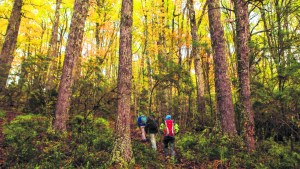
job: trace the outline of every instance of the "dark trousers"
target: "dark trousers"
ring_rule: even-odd
[[[164,150],[165,156],[168,156],[169,154],[169,146],[170,148],[170,154],[173,158],[175,154],[174,147],[175,138],[171,136],[165,136],[163,140],[164,146]]]

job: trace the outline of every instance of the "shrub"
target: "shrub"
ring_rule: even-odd
[[[200,163],[217,160],[220,160],[222,164],[230,165],[232,167],[237,167],[235,168],[243,167],[247,166],[246,161],[250,160],[250,156],[245,153],[245,146],[241,137],[235,136],[237,137],[230,137],[217,132],[212,134],[207,128],[200,133],[195,134],[191,133],[187,133],[178,138],[176,144],[179,151],[183,157],[187,159],[195,162]]]
[[[228,167],[233,168],[258,168],[262,169],[267,168],[299,168],[300,160],[300,156],[298,148],[299,143],[295,143],[295,147],[296,151],[292,152],[290,150],[290,144],[280,144],[276,142],[271,139],[264,141],[258,143],[257,150],[252,153],[248,153],[242,138],[238,136],[234,137],[229,137],[225,135],[218,133],[212,133],[207,130],[205,130],[198,134],[188,133],[184,135],[177,139],[177,148],[181,151],[179,151],[184,158],[198,163],[209,163],[209,161],[219,160]]]
[[[3,167],[12,168],[79,168],[104,168],[111,152],[113,144],[113,132],[109,127],[109,123],[104,119],[100,118],[94,119],[91,117],[76,116],[70,120],[70,132],[61,134],[55,133],[51,125],[51,120],[45,117],[37,115],[26,115],[22,116],[19,116],[9,124],[5,125],[4,129],[5,137],[5,147],[7,159]]]
[[[71,128],[72,132],[70,134],[72,137],[72,141],[70,145],[74,151],[73,154],[74,161],[73,163],[75,167],[82,166],[90,166],[96,167],[105,166],[107,161],[109,161],[110,153],[113,147],[113,133],[109,126],[108,121],[102,118],[98,118],[94,119],[93,116],[89,116],[85,117],[80,115],[78,115],[70,120]]]
[[[25,115],[17,116],[15,120],[14,120],[9,124],[4,127],[4,136],[5,134],[4,145],[8,153],[7,154],[7,164],[9,165],[12,163],[29,163],[39,155],[40,151],[39,143],[44,139],[44,134],[46,133],[48,125],[48,119],[42,116],[34,115],[28,114],[30,115]]]
[[[269,140],[262,141],[259,145],[258,150],[259,148],[259,154],[258,158],[259,162],[270,168],[295,168],[299,167],[300,161],[300,156],[299,152],[294,152],[290,151],[290,145],[288,144],[286,145],[277,143],[271,139],[267,139]]]

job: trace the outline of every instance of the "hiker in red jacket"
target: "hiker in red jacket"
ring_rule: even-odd
[[[169,147],[170,149],[170,154],[173,159],[175,155],[174,147],[175,137],[175,133],[178,133],[179,129],[179,128],[178,124],[174,123],[175,122],[171,119],[171,115],[166,115],[165,120],[160,126],[160,130],[163,130],[164,134],[164,140],[163,138],[164,148],[164,152],[166,157],[170,156],[169,155]]]

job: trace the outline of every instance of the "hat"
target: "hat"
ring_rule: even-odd
[[[168,120],[170,120],[171,119],[171,115],[166,115],[165,119]]]

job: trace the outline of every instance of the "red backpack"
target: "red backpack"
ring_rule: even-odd
[[[165,120],[165,123],[164,136],[174,136],[175,134],[174,129],[173,120]]]

